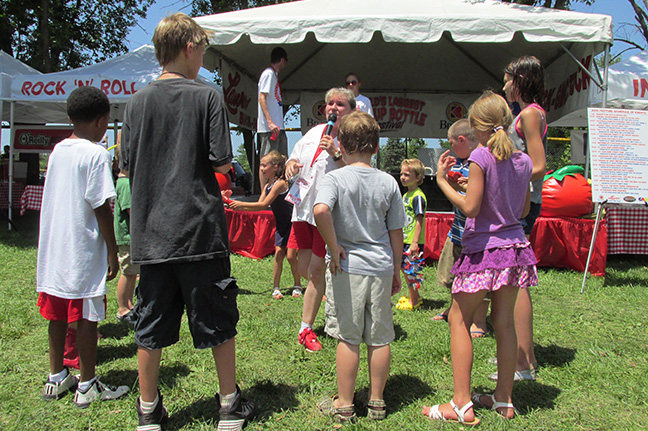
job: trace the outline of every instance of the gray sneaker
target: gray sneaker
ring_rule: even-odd
[[[76,389],[78,382],[77,377],[72,375],[68,369],[68,374],[63,381],[58,383],[52,382],[48,378],[43,391],[42,400],[57,400],[64,396],[67,392]]]
[[[84,392],[81,391],[77,388],[75,395],[74,402],[78,408],[87,408],[93,401],[98,400],[103,401],[110,400],[114,400],[119,398],[126,394],[129,390],[128,386],[123,386],[115,387],[103,384],[97,378],[93,384]]]

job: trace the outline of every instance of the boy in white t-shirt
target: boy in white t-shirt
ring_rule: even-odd
[[[67,114],[74,127],[73,135],[56,145],[49,159],[41,212],[38,250],[37,279],[38,304],[41,313],[49,322],[49,347],[50,373],[43,392],[43,400],[57,400],[67,392],[76,388],[74,403],[81,408],[87,408],[92,401],[116,399],[128,392],[128,386],[112,387],[101,383],[95,374],[97,346],[97,324],[106,316],[106,281],[114,278],[118,272],[117,249],[113,228],[113,219],[109,199],[115,197],[111,168],[111,158],[108,152],[97,144],[105,134],[109,122],[110,105],[107,96],[96,87],[84,86],[73,91],[67,101]],[[73,376],[63,364],[63,354],[68,324],[77,322],[77,342],[80,360],[80,378]]]

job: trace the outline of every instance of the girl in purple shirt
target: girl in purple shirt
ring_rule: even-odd
[[[454,378],[454,397],[449,403],[423,408],[423,413],[433,419],[460,422],[466,425],[476,425],[480,422],[473,412],[473,402],[496,411],[506,418],[514,418],[515,412],[511,398],[517,351],[517,340],[514,328],[514,307],[519,289],[537,285],[536,259],[519,221],[529,210],[529,182],[532,171],[531,158],[516,149],[506,133],[512,121],[512,115],[506,101],[500,96],[487,91],[470,108],[469,121],[483,147],[475,149],[469,158],[470,166],[468,188],[465,196],[456,193],[448,183],[447,174],[456,161],[446,152],[438,161],[437,181],[440,188],[452,203],[468,217],[462,239],[463,251],[452,271],[456,276],[452,288],[453,299],[448,318],[451,335],[451,348]],[[470,384],[473,355],[470,327],[475,311],[488,292],[491,292],[491,316],[497,339],[498,365],[499,378],[493,395],[474,394],[471,399]]]

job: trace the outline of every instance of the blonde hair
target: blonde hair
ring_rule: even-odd
[[[195,46],[208,45],[208,32],[202,28],[191,18],[185,14],[179,12],[162,19],[156,27],[152,40],[155,47],[155,54],[159,63],[163,66],[175,60],[186,47],[189,43]]]
[[[413,171],[417,178],[419,185],[423,183],[425,174],[425,167],[422,162],[418,159],[406,159],[402,161],[401,167],[405,166]]]
[[[287,158],[276,150],[272,150],[262,157],[262,159],[267,157],[270,164],[277,167],[276,177],[284,179],[285,166]]]
[[[376,120],[370,115],[364,112],[359,111],[356,111],[343,117],[340,122],[338,133],[338,139],[347,154],[362,153],[373,154],[379,145],[379,139],[380,127]]]
[[[515,148],[513,143],[508,136],[507,131],[513,120],[513,117],[508,105],[504,98],[489,91],[483,94],[470,108],[469,117],[470,126],[475,130],[481,132],[490,132],[491,134],[486,144],[489,149],[498,161],[510,158]]]
[[[469,121],[466,119],[460,119],[453,123],[448,130],[448,138],[456,139],[460,136],[464,136],[467,141],[473,142],[477,140],[474,131],[471,127]]]

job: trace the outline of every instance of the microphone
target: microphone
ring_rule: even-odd
[[[330,134],[337,119],[337,115],[335,113],[331,113],[328,118],[328,120],[324,134],[330,136]]]

